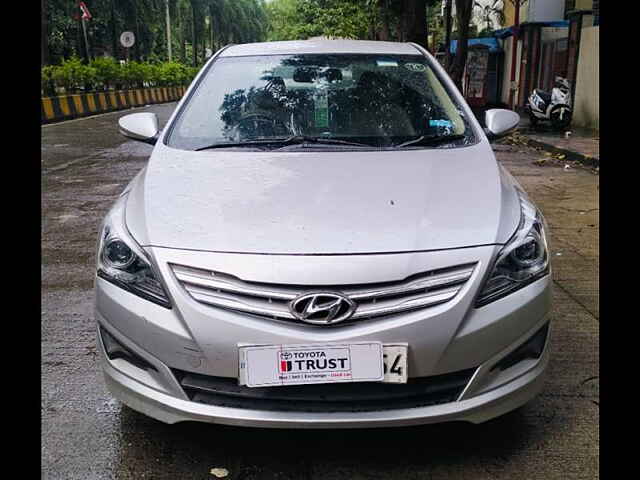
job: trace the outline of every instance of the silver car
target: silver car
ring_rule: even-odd
[[[202,69],[162,131],[154,113],[134,113],[119,119],[120,130],[128,137],[156,145],[145,168],[130,182],[105,219],[99,235],[95,287],[95,314],[102,365],[108,389],[127,406],[164,422],[198,421],[245,426],[323,428],[396,426],[448,421],[482,422],[522,406],[542,389],[549,354],[551,278],[544,219],[514,178],[497,163],[489,142],[517,126],[518,114],[505,110],[487,110],[483,129],[442,67],[422,47],[410,43],[312,40],[234,45],[219,50]]]

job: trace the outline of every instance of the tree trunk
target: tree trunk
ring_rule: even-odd
[[[451,10],[452,0],[446,0],[444,15],[445,17],[445,69],[449,70],[451,63],[450,45],[451,43],[452,17]]]
[[[426,0],[405,0],[405,9],[403,13],[403,16],[405,20],[405,40],[404,41],[416,43],[426,48],[427,46],[427,37]]]
[[[47,8],[47,0],[41,0],[41,67],[49,63],[48,33]]]
[[[210,46],[212,53],[213,54],[216,50],[215,45],[214,24],[214,13],[213,4],[209,4],[210,16]]]
[[[390,40],[391,36],[390,31],[390,25],[388,13],[385,10],[382,17],[382,28],[380,34],[380,39],[386,41]]]
[[[134,28],[135,42],[134,46],[135,58],[136,61],[140,61],[141,57],[140,48],[141,38],[140,40],[139,29],[138,12],[138,8],[136,3],[134,1],[134,19],[133,17],[134,24]]]
[[[428,18],[425,11],[425,47],[430,53],[431,51],[429,43],[429,27]]]
[[[196,10],[193,0],[191,3],[193,15],[192,31],[193,37],[192,49],[193,55],[193,66],[196,67],[197,65],[197,43],[196,20]]]
[[[178,31],[181,33],[179,38],[180,42],[180,57],[183,64],[187,64],[186,49],[186,23],[184,19],[183,11],[180,3],[177,3],[177,9]]]
[[[115,7],[115,0],[111,0],[111,4],[110,6],[111,12],[110,24],[111,22],[112,44],[112,54],[115,59],[119,58],[118,57],[118,46],[117,29]]]
[[[462,83],[468,50],[468,40],[471,16],[473,4],[473,0],[455,0],[456,4],[456,13],[458,28],[458,38],[456,52],[451,69],[450,74],[452,79],[460,91],[462,91]]]

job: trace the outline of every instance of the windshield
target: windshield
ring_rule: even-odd
[[[332,148],[359,148],[352,145],[379,148],[393,147],[405,144],[407,148],[425,148],[423,139],[432,140],[451,136],[450,141],[429,143],[429,148],[443,148],[475,142],[472,130],[461,109],[450,96],[422,55],[374,55],[312,54],[306,55],[290,55],[227,57],[218,58],[204,75],[195,92],[182,109],[170,131],[167,144],[176,148],[194,150],[222,146],[226,144],[237,146],[262,144],[276,148],[268,142],[291,141],[292,136],[304,140],[316,140],[315,146],[328,143]],[[343,140],[343,146],[334,140]]]

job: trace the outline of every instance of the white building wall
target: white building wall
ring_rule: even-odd
[[[574,107],[573,124],[577,126],[599,129],[599,26],[593,27],[582,28],[581,34],[580,49],[577,70],[576,85],[574,103]]]
[[[504,65],[502,75],[502,80],[501,101],[510,107],[509,102],[511,87],[511,73],[512,55],[513,35],[501,41],[504,52]],[[518,41],[516,60],[516,85],[517,87],[520,72],[522,48],[522,40]],[[514,95],[516,103],[516,107],[518,107],[518,90],[516,90]]]
[[[527,22],[536,22],[557,21],[564,20],[564,12],[565,4],[564,0],[528,0],[527,5]]]
[[[507,38],[502,41],[502,45],[504,52],[503,60],[504,59],[502,74],[501,100],[504,104],[508,104],[509,97],[510,83],[511,62],[512,58],[512,52],[511,48],[513,43],[513,36]]]

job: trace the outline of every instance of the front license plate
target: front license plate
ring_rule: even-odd
[[[406,358],[407,344],[384,345],[380,342],[360,342],[348,344],[269,345],[239,345],[239,384],[251,387],[278,386],[304,384],[350,382],[382,382],[405,383],[407,378]]]

